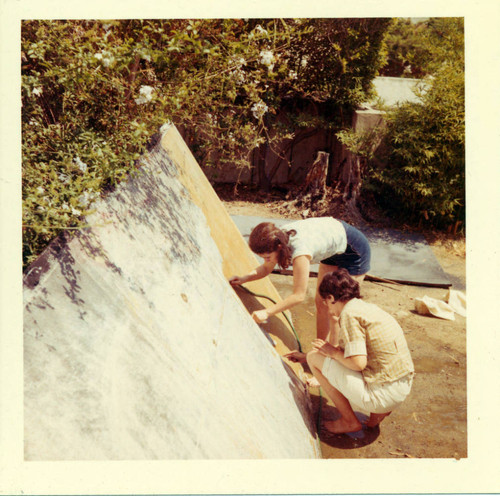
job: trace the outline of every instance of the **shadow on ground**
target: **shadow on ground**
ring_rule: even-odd
[[[319,394],[319,389],[315,388],[315,391],[311,390],[311,398],[313,407],[316,417],[316,422],[319,438],[322,443],[338,449],[349,450],[366,446],[374,442],[378,437],[380,433],[379,427],[373,428],[365,428],[356,432],[344,434],[335,434],[328,431],[323,425],[325,421],[332,421],[340,418],[340,414],[336,408],[330,405],[325,397]],[[367,422],[368,416],[360,412],[354,412],[361,423]]]

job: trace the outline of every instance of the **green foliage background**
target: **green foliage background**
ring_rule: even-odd
[[[379,50],[388,19],[303,20],[299,19],[243,20],[215,20],[24,21],[22,27],[23,239],[23,261],[28,265],[61,229],[78,229],[100,193],[112,187],[132,171],[149,138],[168,120],[183,130],[196,157],[202,165],[230,163],[235,167],[249,167],[251,151],[263,144],[270,146],[290,133],[300,120],[303,126],[310,125],[312,117],[328,126],[328,121],[288,105],[288,112],[297,118],[278,128],[272,139],[269,131],[277,114],[293,99],[352,107],[367,97],[372,78],[383,61]]]
[[[420,103],[407,103],[388,111],[386,132],[384,136],[387,166],[382,169],[374,168],[370,176],[371,183],[377,187],[382,196],[391,198],[392,210],[396,209],[411,222],[423,219],[437,227],[442,228],[458,221],[465,222],[465,98],[464,57],[464,27],[462,18],[429,19],[425,31],[418,26],[415,31],[418,40],[420,63],[419,70],[427,74],[419,93]]]
[[[94,201],[137,168],[137,161],[151,136],[166,122],[173,122],[182,132],[199,163],[205,167],[228,163],[237,168],[250,167],[252,152],[260,147],[273,147],[284,138],[292,138],[299,128],[321,127],[335,131],[344,128],[349,111],[371,97],[371,82],[394,53],[387,52],[386,37],[394,21],[384,18],[360,19],[228,19],[26,21],[22,22],[23,260],[25,268],[61,230],[81,229]],[[408,115],[400,114],[399,121],[407,123],[407,135],[394,136],[394,167],[377,177],[378,184],[396,190],[408,177],[403,172],[408,154],[399,144],[412,142],[414,150],[431,130],[411,132],[410,128],[428,122],[419,118],[419,111],[407,109]],[[426,161],[414,163],[422,177],[435,174],[426,165],[449,159],[447,168],[459,177],[463,172],[456,163],[462,150],[450,144],[438,133],[435,143],[427,148]],[[447,106],[436,95],[426,116],[434,116],[438,107],[452,134],[462,125],[457,111],[458,100]],[[438,47],[447,55],[449,48],[437,43],[431,58],[435,58]],[[429,65],[424,69],[438,78],[441,71]],[[402,129],[394,116],[394,129]],[[449,89],[444,85],[440,91],[444,95]]]

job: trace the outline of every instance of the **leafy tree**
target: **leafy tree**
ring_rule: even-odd
[[[386,158],[387,166],[381,169],[377,167],[372,170],[372,180],[381,193],[381,198],[391,198],[387,205],[414,220],[425,218],[438,227],[464,221],[465,191],[465,101],[463,18],[442,18],[428,20],[426,32],[421,35],[426,42],[424,46],[428,54],[422,65],[431,73],[420,93],[420,103],[407,103],[387,112],[386,140],[388,154]]]

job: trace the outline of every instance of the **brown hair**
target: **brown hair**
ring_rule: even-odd
[[[280,229],[274,224],[270,222],[264,222],[257,225],[252,231],[249,238],[249,245],[252,251],[258,255],[265,253],[278,252],[278,264],[283,270],[291,264],[292,252],[289,242],[289,236],[297,233],[293,230],[289,231],[284,231]]]
[[[334,296],[336,301],[342,301],[346,302],[354,298],[361,298],[359,283],[353,279],[345,268],[340,268],[335,271],[325,275],[319,287],[319,293],[322,298],[325,299],[330,295]]]

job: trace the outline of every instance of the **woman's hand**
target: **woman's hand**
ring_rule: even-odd
[[[262,310],[255,311],[252,313],[252,317],[256,323],[264,323],[268,320],[269,316],[268,311],[264,309]]]
[[[306,363],[306,354],[297,350],[294,350],[290,352],[285,354],[284,357],[295,363]]]
[[[233,286],[238,286],[244,283],[246,278],[238,276],[233,276],[229,279],[229,283]]]
[[[327,357],[334,358],[339,354],[337,353],[343,353],[339,347],[335,347],[331,344],[321,339],[316,339],[312,341],[312,346],[313,350],[318,352],[323,355]]]

